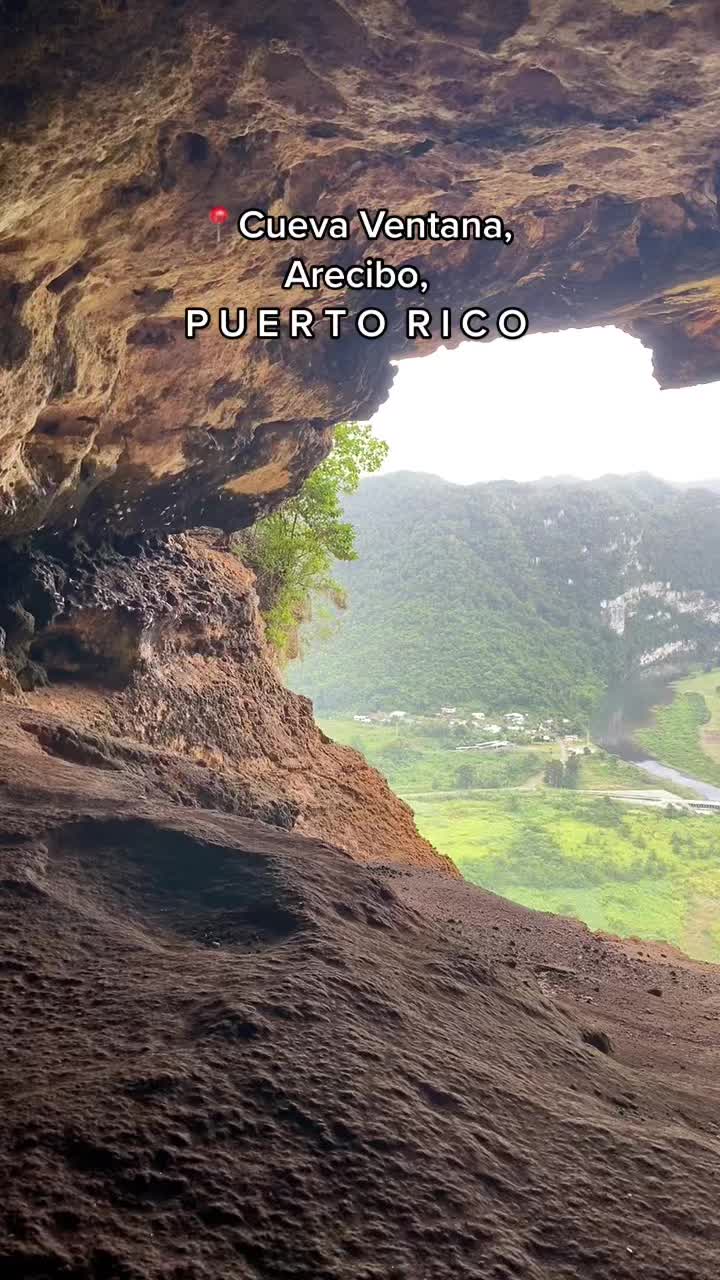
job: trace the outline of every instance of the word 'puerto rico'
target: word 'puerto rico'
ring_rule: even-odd
[[[315,338],[320,325],[330,339],[341,339],[349,330],[368,340],[380,339],[388,331],[388,316],[382,309],[366,308],[353,315],[345,307],[323,307],[319,314],[307,308],[292,308],[285,314],[277,307],[260,307],[250,317],[247,308],[223,308],[218,309],[216,323],[222,337],[233,340],[250,336],[264,340],[278,340],[286,336],[293,340]],[[518,339],[526,334],[529,324],[527,313],[518,308],[508,307],[493,318],[481,307],[468,308],[456,317],[449,308],[442,307],[436,315],[426,308],[409,308],[405,313],[405,337],[410,340],[449,339],[459,334],[468,339],[481,340],[491,335],[491,330],[485,322],[491,322],[497,335],[510,340]],[[214,323],[210,311],[202,307],[190,307],[185,311],[185,337],[191,339]]]

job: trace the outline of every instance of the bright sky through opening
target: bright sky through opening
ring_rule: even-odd
[[[473,343],[400,362],[391,394],[373,420],[376,433],[391,445],[384,472],[405,469],[433,473],[460,484],[507,478],[523,482],[557,474],[589,479],[605,474],[645,471],[672,482],[720,477],[720,383],[662,392],[653,378],[651,353],[637,340],[610,327],[530,336],[516,342]]]

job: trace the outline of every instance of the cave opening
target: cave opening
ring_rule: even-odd
[[[337,566],[346,604],[329,626],[321,604],[288,671],[291,687],[312,697],[323,732],[360,750],[413,810],[420,830],[472,880],[507,897],[626,936],[663,936],[701,960],[720,961],[718,938],[701,920],[708,901],[720,904],[720,884],[707,896],[703,887],[720,797],[720,447],[709,429],[720,407],[720,383],[662,391],[653,375],[653,354],[638,339],[612,326],[534,335],[515,345],[462,346],[399,362],[390,395],[372,420],[373,432],[390,447],[379,474],[366,476],[343,511],[355,531],[358,558]]]
[[[624,475],[646,472],[671,483],[689,483],[720,476],[720,442],[709,428],[720,410],[720,383],[661,390],[653,374],[653,353],[637,339],[613,326],[528,335],[516,344],[462,344],[398,362],[391,392],[372,420],[376,433],[391,444],[384,471],[426,471],[458,484],[500,481],[530,482],[557,476],[572,476],[588,481],[610,474]]]

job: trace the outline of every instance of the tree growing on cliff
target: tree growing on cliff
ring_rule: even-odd
[[[345,593],[333,576],[333,561],[357,559],[354,527],[342,518],[342,498],[357,491],[362,475],[378,471],[387,455],[388,445],[375,437],[369,424],[349,422],[336,426],[333,448],[327,459],[309,476],[299,494],[278,510],[238,536],[235,543],[236,552],[255,571],[261,608],[266,624],[266,635],[282,665],[297,656],[299,625],[310,618],[313,597],[324,597],[337,608],[345,607]]]

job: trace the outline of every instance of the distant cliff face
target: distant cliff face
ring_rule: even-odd
[[[454,486],[428,476],[400,474],[366,481],[347,509],[358,530],[359,561],[342,567],[342,581],[349,591],[350,607],[328,644],[311,644],[304,662],[294,670],[293,682],[326,710],[355,710],[376,705],[422,709],[460,701],[496,708],[584,711],[607,679],[684,653],[707,660],[720,651],[720,496],[700,489],[682,492],[647,478],[576,484]]]
[[[601,603],[604,618],[613,632],[623,639],[642,629],[647,644],[651,643],[650,628],[656,633],[657,644],[634,655],[640,666],[650,666],[676,654],[697,652],[699,647],[714,649],[720,638],[720,601],[716,595],[708,595],[702,590],[682,591],[673,588],[670,582],[643,582],[630,588],[613,600]]]

